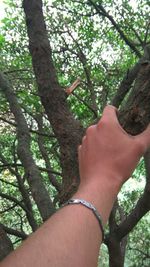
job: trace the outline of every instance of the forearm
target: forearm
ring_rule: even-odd
[[[104,109],[102,118],[97,125],[89,127],[79,149],[79,166],[81,183],[78,192],[72,197],[84,199],[94,205],[101,215],[104,225],[107,221],[114,202],[122,184],[128,179],[135,168],[140,158],[150,145],[150,127],[145,130],[142,134],[133,137],[125,133],[118,121],[115,108],[109,106]],[[91,210],[81,205],[70,205],[61,209],[54,215],[18,249],[3,261],[0,267],[35,267],[71,267],[96,267],[100,244],[102,240],[102,235],[98,221]]]
[[[100,244],[102,237],[98,221],[91,211],[82,205],[70,205],[61,209],[55,214],[35,233],[18,249],[7,258],[1,265],[1,267],[26,267],[30,266],[43,267],[65,267],[69,266],[76,267],[96,267]],[[106,223],[117,194],[119,190],[119,186],[107,184],[103,176],[101,180],[100,178],[101,185],[91,184],[83,188],[79,188],[78,192],[72,197],[77,198],[82,198],[92,203],[96,207],[105,223]]]

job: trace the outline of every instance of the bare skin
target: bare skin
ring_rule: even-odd
[[[105,109],[102,117],[98,124],[88,128],[86,135],[82,140],[82,144],[79,148],[79,163],[81,183],[77,192],[72,198],[82,198],[92,203],[97,209],[101,215],[105,225],[110,214],[113,204],[122,185],[130,176],[137,164],[140,158],[146,151],[150,144],[150,126],[142,134],[133,137],[127,134],[120,126],[116,115],[116,109],[109,105]],[[56,213],[33,234],[14,252],[9,255],[0,265],[0,267],[50,267],[96,267],[100,246],[102,239],[101,231],[97,220],[90,210],[81,205],[71,205],[61,209]]]

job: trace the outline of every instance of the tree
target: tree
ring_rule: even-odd
[[[23,0],[23,8],[25,13],[26,27],[24,22],[23,13],[17,17],[21,2],[8,1],[12,13],[8,10],[8,17],[4,19],[3,34],[0,39],[3,67],[0,76],[0,87],[2,95],[1,105],[2,109],[1,122],[1,145],[3,153],[0,153],[1,171],[3,178],[1,178],[2,187],[0,194],[2,201],[2,220],[3,244],[9,247],[8,252],[12,249],[12,245],[6,233],[12,234],[22,240],[26,238],[29,233],[36,230],[39,224],[53,214],[58,205],[66,201],[75,191],[79,183],[79,178],[77,154],[77,149],[87,126],[97,121],[106,103],[111,103],[117,107],[120,107],[118,117],[121,124],[125,130],[131,134],[137,134],[144,130],[149,122],[150,110],[149,106],[150,72],[149,24],[148,17],[149,4],[137,0],[137,9],[133,8],[127,1],[123,1],[119,4],[113,1],[72,1],[43,1],[44,20],[41,0]],[[136,204],[129,210],[127,206],[123,208],[121,201],[117,200],[110,216],[108,233],[104,242],[108,248],[109,256],[109,266],[124,266],[126,249],[131,250],[128,240],[128,236],[131,231],[150,209],[150,177],[149,172],[150,156],[149,151],[145,157],[146,180],[145,187],[141,193],[135,191],[135,198]],[[145,260],[143,264],[148,267],[149,253],[144,251]],[[15,226],[12,216],[20,226]],[[29,38],[30,56],[27,48]],[[19,239],[12,239],[13,244]],[[1,258],[6,255],[1,251]],[[138,171],[143,172],[144,166]],[[10,181],[6,178],[10,176]],[[142,249],[137,247],[137,251]],[[28,38],[26,35],[27,28]]]

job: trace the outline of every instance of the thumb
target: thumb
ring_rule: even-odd
[[[145,130],[140,134],[136,136],[136,140],[137,138],[143,146],[144,150],[145,153],[150,146],[150,123],[147,128],[145,129],[147,130]]]

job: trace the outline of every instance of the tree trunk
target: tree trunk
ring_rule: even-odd
[[[124,265],[124,259],[121,248],[120,242],[116,240],[116,237],[112,235],[108,242],[107,247],[108,245],[109,257],[109,267],[123,267]]]

